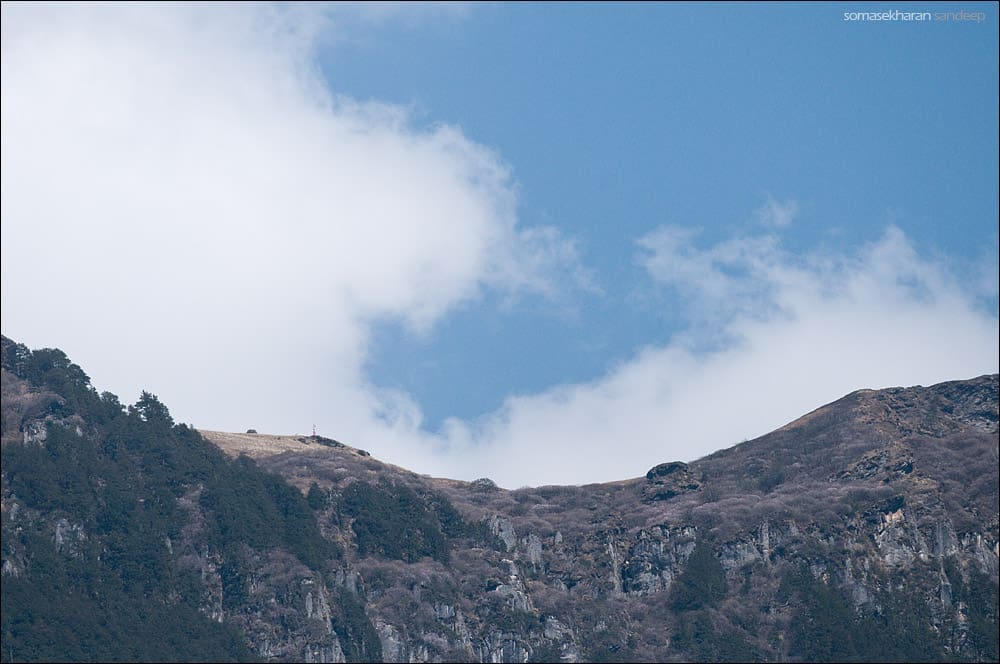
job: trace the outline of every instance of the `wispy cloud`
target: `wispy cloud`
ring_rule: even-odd
[[[684,316],[703,334],[721,330],[732,317],[738,315],[768,315],[775,304],[773,292],[776,286],[778,266],[793,259],[781,255],[779,239],[774,235],[747,236],[731,238],[706,249],[700,249],[696,244],[698,230],[679,226],[661,226],[638,240],[639,251],[636,260],[659,287],[671,289],[685,308]]]
[[[754,212],[755,219],[761,224],[767,227],[781,228],[789,226],[797,216],[799,212],[799,204],[794,200],[788,200],[784,202],[780,202],[769,195],[765,204]]]

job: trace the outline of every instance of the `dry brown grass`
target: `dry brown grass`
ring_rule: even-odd
[[[214,444],[231,456],[236,457],[243,454],[255,459],[280,454],[286,452],[300,452],[339,449],[329,447],[314,441],[310,436],[299,435],[250,434],[202,430],[198,432],[207,440]],[[345,447],[341,449],[357,452],[355,448]]]

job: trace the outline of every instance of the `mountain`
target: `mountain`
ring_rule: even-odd
[[[198,431],[173,421],[166,407],[148,392],[127,408],[112,394],[94,392],[85,373],[57,349],[31,350],[3,338],[2,660],[195,660],[394,661],[996,661],[998,657],[998,388],[998,375],[921,387],[856,391],[771,433],[688,464],[666,460],[636,479],[600,484],[503,490],[486,478],[471,482],[432,478],[381,462],[362,449],[325,437]]]

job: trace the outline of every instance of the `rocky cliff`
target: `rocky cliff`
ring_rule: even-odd
[[[173,501],[175,527],[148,532],[165,576],[189,572],[186,590],[158,582],[146,601],[172,607],[186,601],[204,618],[235,633],[247,649],[231,653],[268,660],[429,662],[819,660],[934,660],[993,661],[997,660],[998,498],[998,375],[925,387],[857,391],[771,433],[688,464],[667,460],[636,479],[597,485],[501,489],[485,478],[469,483],[421,476],[377,460],[363,450],[321,437],[200,432],[233,459],[224,466],[277,476],[296,488],[295,497],[265,483],[277,506],[267,526],[285,534],[259,538],[226,523],[224,492],[208,472],[200,479],[179,479],[156,499]],[[81,399],[15,365],[4,350],[3,584],[39,573],[42,554],[64,560],[109,559],[100,520],[27,492],[6,464],[14,449],[40,449],[68,435],[107,447],[107,427],[72,405]],[[26,627],[16,621],[19,608],[4,594],[4,640],[20,644]],[[306,504],[316,548],[296,537]]]

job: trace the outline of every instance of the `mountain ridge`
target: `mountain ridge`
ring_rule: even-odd
[[[331,441],[325,445],[329,448],[343,448],[356,454],[368,456],[368,451],[316,435],[261,433],[249,431],[245,433],[197,429],[205,438],[232,456],[243,454],[253,457],[269,456],[286,452],[305,452],[315,449],[315,445],[324,446],[321,440]],[[983,374],[972,378],[945,381],[927,386],[919,385],[873,389],[863,388],[851,392],[833,401],[823,405],[769,432],[751,440],[756,440],[778,432],[796,430],[806,425],[809,421],[844,402],[868,399],[883,400],[885,396],[924,390],[949,391],[958,386],[995,385],[1000,383],[1000,374]],[[377,458],[380,463],[429,478],[461,482],[466,481],[423,473],[419,473]],[[995,433],[997,428],[996,420],[990,418],[991,413],[986,413],[987,417],[974,420],[986,430]],[[701,460],[750,441],[743,441],[686,463],[696,463]],[[637,476],[602,482],[592,482],[585,485],[596,485],[635,480]],[[538,486],[561,486],[545,484]]]

